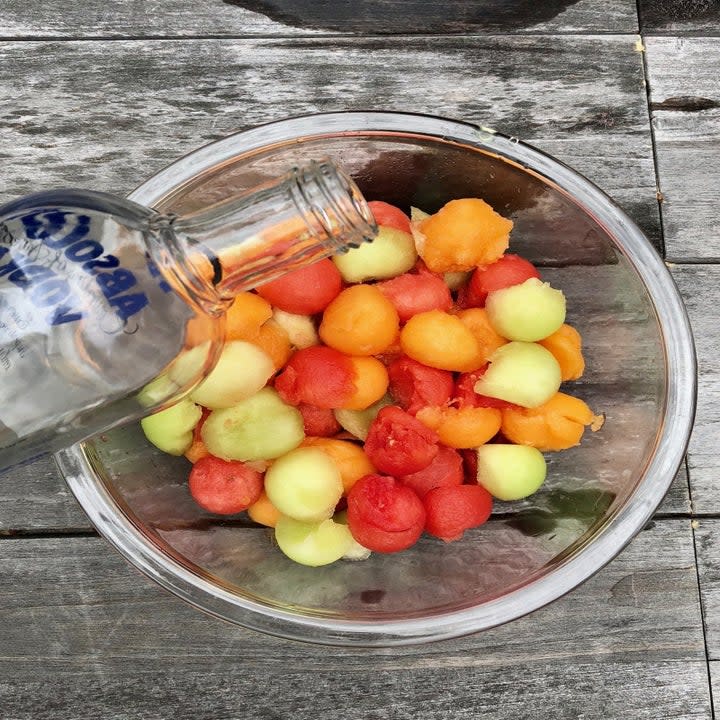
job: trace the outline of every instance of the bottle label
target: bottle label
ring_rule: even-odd
[[[7,446],[9,432],[20,438],[49,427],[56,429],[71,425],[81,413],[123,396],[152,379],[179,351],[185,322],[193,313],[169,287],[147,255],[144,232],[100,211],[77,211],[71,208],[44,208],[0,220],[0,448]]]
[[[118,257],[108,252],[100,241],[90,236],[91,218],[88,214],[77,214],[61,210],[33,212],[18,218],[24,232],[19,238],[14,238],[5,222],[0,225],[0,278],[7,278],[7,282],[26,291],[27,300],[43,315],[50,326],[81,321],[86,313],[77,294],[70,285],[70,276],[82,273],[93,279],[114,313],[125,324],[149,303],[147,295],[138,289],[137,279],[132,271],[121,267]]]

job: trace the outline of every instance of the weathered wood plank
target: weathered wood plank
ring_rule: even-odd
[[[718,322],[718,308],[720,304],[720,265],[675,265],[671,270],[687,307],[693,329],[698,358],[699,371],[697,415],[688,453],[688,467],[693,509],[696,514],[720,513],[720,490],[717,479],[720,468],[720,455],[717,450],[720,438],[720,361],[717,350],[720,345],[720,326]]]
[[[13,534],[24,531],[50,530],[55,531],[80,530],[91,530],[89,521],[59,473],[52,457],[47,456],[31,463],[10,470],[0,476],[0,535]]]
[[[281,35],[314,32],[385,34],[421,33],[426,34],[485,32],[519,33],[526,32],[637,32],[638,24],[634,0],[550,0],[540,3],[530,0],[518,0],[510,5],[503,0],[446,0],[440,14],[437,7],[422,0],[358,0],[352,4],[325,0],[199,0],[190,4],[160,0],[148,8],[145,4],[129,1],[108,3],[91,0],[80,5],[60,5],[37,1],[7,0],[0,12],[0,37],[44,37],[155,37]]]
[[[333,720],[339,716],[353,720],[469,720],[479,717],[509,720],[519,718],[550,717],[554,720],[607,720],[626,717],[635,720],[712,720],[705,661],[659,662],[608,662],[515,664],[498,669],[459,665],[453,662],[429,663],[414,671],[396,669],[369,656],[362,663],[348,667],[345,663],[305,673],[291,665],[270,671],[242,660],[242,646],[238,647],[230,660],[221,658],[195,669],[180,666],[176,658],[163,661],[168,664],[158,672],[156,662],[143,660],[107,671],[107,665],[100,657],[82,668],[70,667],[56,674],[55,664],[39,663],[20,680],[0,679],[0,700],[9,720],[110,720],[196,720],[200,718],[241,718],[245,720]],[[0,660],[0,670],[4,676],[7,663]]]
[[[0,639],[0,696],[4,718],[51,718],[61,707],[66,718],[209,717],[283,718],[291,716],[378,718],[466,718],[489,712],[498,718],[532,717],[541,712],[557,718],[658,717],[711,718],[691,530],[688,520],[661,520],[639,535],[616,560],[574,592],[530,616],[491,631],[456,640],[396,650],[327,649],[265,637],[204,616],[142,578],[97,538],[0,539],[0,569],[4,590],[0,598],[3,633]]]
[[[659,514],[665,515],[688,514],[692,512],[689,490],[689,478],[685,462],[679,470],[671,486],[665,499],[658,509]]]
[[[699,574],[702,609],[707,645],[708,659],[716,661],[720,660],[720,547],[718,543],[718,534],[720,530],[720,520],[714,519],[700,519],[696,521],[694,530],[696,546],[698,574]]]
[[[720,38],[677,38],[651,37],[646,40],[646,47],[653,123],[655,134],[659,183],[663,198],[662,212],[667,259],[681,262],[685,260],[720,260],[720,220],[717,209],[720,199],[720,81],[716,70],[720,62]]]
[[[720,662],[716,661],[712,661],[708,662],[711,685],[711,692],[714,699],[720,697]]]
[[[638,0],[638,7],[642,34],[693,35],[716,35],[720,29],[720,5],[714,0]]]
[[[1,120],[0,156],[5,172],[0,201],[43,188],[71,184],[124,193],[180,155],[243,126],[296,114],[326,110],[375,108],[429,112],[481,123],[534,143],[570,163],[615,197],[658,245],[659,222],[641,57],[631,36],[539,36],[531,37],[486,36],[462,38],[405,38],[401,44],[389,39],[310,39],[168,42],[146,41],[31,43],[6,43],[0,47],[0,85],[9,109]]]

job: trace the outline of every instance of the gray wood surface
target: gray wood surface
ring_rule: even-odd
[[[4,718],[52,719],[60,707],[64,718],[284,718],[288,717],[415,718],[529,717],[528,708],[538,708],[552,718],[658,718],[658,707],[671,718],[711,718],[691,528],[688,520],[659,520],[601,573],[561,600],[513,624],[457,640],[399,650],[328,649],[264,637],[205,617],[140,577],[96,538],[0,539],[0,573],[4,579],[0,665],[0,703]]]
[[[717,663],[720,659],[720,546],[718,539],[720,532],[720,519],[716,518],[697,520],[694,532],[695,536],[698,570],[700,581],[702,607],[705,625],[708,656],[710,660],[716,661],[716,667],[720,667]]]
[[[720,217],[717,211],[720,200],[720,79],[717,70],[720,65],[720,37],[704,38],[649,37],[645,40],[650,88],[651,107],[655,137],[659,184],[663,199],[662,210],[667,258],[674,261],[711,260],[720,260],[720,246],[716,240],[720,235]]]
[[[0,87],[9,88],[0,151],[4,172],[0,201],[41,189],[69,184],[124,193],[182,154],[242,127],[289,115],[325,110],[374,108],[428,112],[480,123],[531,142],[573,165],[617,199],[659,247],[660,231],[641,55],[632,36],[494,36],[477,37],[382,39],[195,40],[184,42],[145,41],[9,43],[0,44]]]
[[[720,29],[720,4],[715,0],[638,0],[638,7],[641,30],[644,34],[693,35],[716,35]]]
[[[441,13],[435,4],[420,0],[356,0],[352,3],[327,0],[201,0],[189,4],[160,0],[151,4],[130,0],[108,3],[97,0],[87,0],[82,3],[49,3],[38,0],[6,0],[3,6],[0,36],[8,38],[87,37],[151,37],[281,35],[314,32],[362,33],[367,34],[412,33],[432,34],[489,31],[507,33],[538,32],[568,33],[587,32],[637,32],[638,24],[634,0],[515,0],[512,4],[502,0],[445,0]]]
[[[693,508],[697,514],[720,513],[720,489],[717,481],[720,470],[720,455],[718,451],[720,436],[720,358],[718,352],[720,345],[720,325],[718,321],[718,310],[720,306],[720,265],[675,265],[671,271],[685,301],[693,328],[699,367],[697,415],[688,455],[688,465]]]

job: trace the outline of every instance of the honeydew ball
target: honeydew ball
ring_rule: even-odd
[[[345,281],[349,283],[357,283],[375,279],[386,279],[398,276],[410,270],[415,264],[417,260],[417,254],[414,241],[411,235],[396,228],[381,226],[377,234],[373,240],[349,251],[341,255],[337,255],[332,259]]]
[[[171,380],[167,373],[162,373],[147,384],[138,392],[137,399],[140,405],[146,407],[150,407],[160,404],[178,392],[179,388],[177,384]]]
[[[547,471],[546,462],[541,452],[534,447],[509,444],[489,444],[477,448],[477,482],[496,498],[505,501],[519,500],[536,492],[543,484]]]
[[[300,447],[277,459],[267,471],[265,477],[265,491],[272,504],[283,514],[300,521],[309,523],[321,521],[331,516],[343,492],[343,486],[340,472],[335,462],[324,452],[318,448],[310,447]]]
[[[475,383],[474,388],[477,393],[509,402],[528,408],[538,407],[548,401],[559,389],[561,382],[561,369],[555,357],[540,344],[514,341],[502,346],[490,356],[490,363],[484,375]]]
[[[273,318],[285,331],[291,344],[298,349],[302,349],[319,344],[320,342],[316,327],[311,317],[306,315],[300,315],[287,312],[277,309],[273,309]]]
[[[281,551],[292,560],[300,564],[313,567],[329,564],[342,558],[351,546],[354,540],[347,526],[342,524],[335,523],[332,519],[327,519],[313,523],[304,522],[281,514],[275,527],[275,539]]]
[[[389,395],[385,395],[374,404],[363,410],[337,409],[333,411],[335,418],[342,428],[359,439],[365,441],[369,432],[369,428],[379,412],[385,406],[393,404],[393,400]]]
[[[370,550],[353,538],[352,544],[345,552],[342,557],[343,560],[354,561],[360,561],[368,559],[372,554]],[[348,525],[347,518],[347,511],[343,509],[343,511],[336,513],[333,517],[334,522],[344,525]]]
[[[252,461],[274,459],[297,447],[304,438],[304,425],[301,413],[295,408],[285,403],[274,389],[266,387],[232,407],[212,411],[203,425],[201,433],[202,439],[211,455],[227,460]]]
[[[233,341],[226,344],[215,367],[200,385],[192,392],[191,397],[196,403],[211,409],[229,408],[259,391],[275,371],[274,363],[268,354],[254,344],[243,341]]]
[[[184,398],[174,405],[166,409],[142,419],[141,426],[146,437],[150,442],[161,450],[172,455],[182,455],[192,443],[193,429],[202,416],[202,409],[188,398]]]
[[[560,328],[565,321],[566,305],[564,294],[537,278],[530,278],[523,283],[488,293],[485,307],[491,324],[500,335],[510,340],[533,342],[544,339]]]
[[[203,375],[210,359],[214,348],[210,341],[206,341],[199,345],[188,350],[182,351],[172,363],[168,370],[168,376],[171,381],[181,388],[193,383]]]

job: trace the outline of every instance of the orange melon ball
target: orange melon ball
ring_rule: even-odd
[[[579,444],[586,426],[591,426],[596,430],[601,423],[602,418],[594,414],[584,401],[558,391],[549,401],[535,408],[506,408],[502,410],[502,422],[501,429],[506,438],[515,444],[532,446],[541,451],[558,451],[570,448]]]
[[[487,312],[484,308],[468,308],[470,309],[461,310],[455,314],[470,331],[483,349],[483,362],[488,361],[494,352],[500,347],[507,344],[508,340],[497,333],[490,323]]]
[[[281,514],[268,498],[267,494],[263,491],[257,501],[247,508],[247,512],[250,518],[257,523],[269,527],[275,527],[276,524]]]
[[[574,328],[568,324],[564,324],[556,332],[538,342],[552,353],[560,365],[562,381],[576,380],[582,376],[585,367],[585,363],[582,351],[582,342],[580,333]]]
[[[446,370],[464,372],[475,370],[484,363],[485,351],[466,324],[458,317],[439,310],[433,310],[413,316],[402,329],[400,336],[400,342],[403,352],[413,359],[431,367]]]
[[[495,408],[479,407],[427,407],[419,410],[416,416],[419,421],[437,433],[442,443],[447,446],[458,449],[468,449],[478,447],[486,443],[495,436],[500,429],[502,416],[500,411]]]
[[[514,223],[495,212],[491,206],[481,199],[465,198],[450,201],[437,212],[419,224],[419,230],[422,238],[418,248],[419,254],[429,269],[435,272],[448,272],[469,271],[480,265],[488,265],[500,258],[509,246],[509,235]]]
[[[354,385],[356,389],[353,395],[342,405],[342,409],[363,410],[369,407],[382,398],[386,393],[389,383],[388,371],[383,363],[375,357],[354,356],[350,359],[355,373]]]
[[[325,309],[319,329],[319,336],[325,344],[348,355],[368,356],[382,353],[393,344],[399,332],[399,318],[396,309],[380,290],[371,285],[360,284],[347,287]]]

